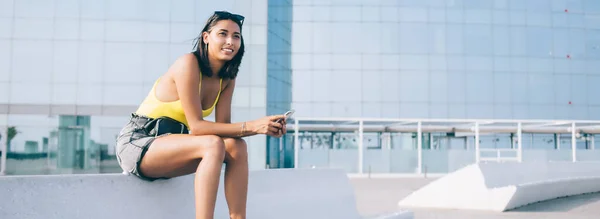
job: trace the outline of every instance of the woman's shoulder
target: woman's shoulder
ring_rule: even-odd
[[[174,65],[188,65],[197,66],[198,64],[196,57],[193,53],[187,53],[178,57],[173,64]]]
[[[184,54],[179,57],[174,61],[172,63],[169,67],[165,74],[160,77],[162,81],[170,81],[170,83],[174,83],[175,81],[182,80],[199,80],[198,74],[199,70],[197,66],[193,63],[195,62],[193,54]]]
[[[169,69],[170,74],[171,73],[183,73],[198,74],[199,70],[198,63],[194,55],[190,53],[179,56],[173,63],[172,63]]]

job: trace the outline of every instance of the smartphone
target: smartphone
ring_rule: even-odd
[[[294,114],[295,110],[292,109],[292,110],[287,111],[284,115],[286,119],[288,119]],[[277,121],[277,122],[281,122],[281,119],[280,119],[278,120]]]

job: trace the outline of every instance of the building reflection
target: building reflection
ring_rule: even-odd
[[[116,122],[109,127],[102,127],[102,118],[95,118],[100,124],[92,125],[92,116],[59,115],[54,118],[46,118],[46,122],[34,124],[26,122],[36,116],[19,116],[17,124],[9,124],[2,135],[7,137],[5,141],[7,147],[5,175],[34,175],[98,173],[116,173],[121,172],[116,159],[113,147],[115,138],[119,130]]]

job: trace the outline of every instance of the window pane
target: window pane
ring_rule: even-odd
[[[548,12],[538,13],[532,12],[527,14],[527,24],[530,26],[543,26],[548,27],[552,26],[552,14]]]
[[[551,10],[555,12],[563,12],[567,7],[567,3],[565,3],[569,0],[550,0],[551,4]]]
[[[494,57],[494,66],[493,70],[495,71],[502,72],[510,72],[511,70],[511,62],[510,58],[506,57]]]
[[[522,1],[521,4],[526,4],[527,8],[527,11],[533,12],[536,11],[540,11],[546,12],[550,11],[551,5],[552,2],[549,0],[525,0],[527,1]]]
[[[566,8],[570,8],[568,9],[572,12],[579,12],[577,13],[583,12],[584,5],[583,4],[583,0],[566,0]]]
[[[398,12],[399,20],[402,22],[427,22],[428,20],[428,12],[427,8],[418,8],[400,7],[399,9],[398,7]]]
[[[553,56],[555,57],[562,58],[566,57],[567,54],[569,54],[569,34],[568,29],[559,28],[555,28],[551,31],[553,31]]]
[[[527,62],[528,66],[527,70],[531,73],[543,73],[547,75],[551,75],[553,72],[552,64],[553,60],[548,58],[528,58]],[[582,69],[580,69],[580,73],[584,71],[583,67],[585,65],[581,65]]]
[[[467,23],[471,23],[490,24],[492,21],[492,14],[491,10],[475,9],[469,9],[465,10],[465,22]]]
[[[464,8],[469,9],[488,9],[492,8],[494,2],[489,0],[463,0]]]
[[[447,61],[445,56],[441,56],[431,55],[429,57],[429,69],[432,70],[446,70],[447,68]]]
[[[553,13],[552,16],[552,23],[553,27],[569,27],[567,20],[567,15],[569,14],[562,12],[564,13]]]
[[[587,100],[588,100],[587,95],[588,97],[587,88],[587,76],[583,75],[571,75],[571,88],[572,94],[571,98],[572,102],[578,105],[585,105]]]
[[[508,11],[502,10],[495,10],[491,13],[493,14],[492,22],[495,24],[501,24],[506,25],[510,23],[510,19]]]
[[[527,62],[526,58],[520,57],[511,57],[511,71],[517,73],[523,73],[527,71]]]
[[[400,77],[400,96],[402,101],[421,102],[425,102],[429,101],[429,76],[427,71],[402,71]]]
[[[449,8],[463,8],[464,4],[464,0],[446,0],[446,7]]]
[[[463,103],[465,102],[466,94],[466,80],[465,73],[461,71],[448,71],[447,79],[448,83],[447,82],[448,96],[448,102],[451,103]]]
[[[465,47],[465,53],[469,55],[492,55],[492,40],[491,25],[483,25],[471,24],[469,25],[465,25],[464,37]]]
[[[445,22],[446,20],[446,10],[443,8],[430,8],[429,11],[429,22]]]
[[[494,9],[507,9],[508,7],[508,1],[510,0],[493,0],[493,5]]]
[[[511,102],[511,97],[510,93],[511,85],[511,74],[504,72],[496,72],[498,73],[494,73],[494,102],[497,104],[510,104]]]
[[[463,54],[463,25],[457,24],[447,24],[446,31],[446,42],[452,42],[446,44],[446,52],[449,54]]]
[[[447,73],[443,71],[433,71],[431,74],[430,82],[431,86],[430,94],[430,101],[433,103],[447,103],[448,98],[447,97],[447,88],[448,86]]]
[[[397,25],[390,25],[385,28],[381,29],[382,33],[381,38],[382,36],[381,45],[381,52],[384,53],[390,54],[391,53],[399,53],[400,43],[398,39],[399,39],[400,33],[400,27]]]
[[[593,59],[599,59],[600,57],[600,30],[589,30],[587,31],[586,40],[586,47],[587,57]]]
[[[506,26],[494,26],[492,31],[493,35],[492,34],[493,40],[493,54],[497,56],[506,56],[510,55],[510,32],[508,27]]]
[[[428,2],[424,0],[398,0],[400,6],[418,7],[426,7],[428,4]]]
[[[584,28],[585,26],[585,18],[583,14],[580,14],[568,13],[567,18],[567,20],[569,27],[574,28]]]
[[[511,27],[511,35],[510,39],[511,45],[511,55],[516,56],[524,56],[528,53],[526,53],[527,32],[525,27]]]
[[[528,79],[527,75],[519,74],[513,74],[512,77],[511,96],[513,103],[520,104],[525,104],[529,103],[528,83]]]
[[[552,77],[550,77],[546,74],[529,74],[529,86],[530,94],[529,98],[531,103],[538,104],[553,104],[554,102],[553,92],[554,82]]]
[[[527,17],[527,13],[524,11],[511,11],[509,12],[510,18],[510,24],[513,25],[526,25]]]
[[[600,13],[600,2],[596,0],[584,0],[585,10],[586,13]]]
[[[552,29],[543,27],[529,27],[527,30],[527,46],[528,56],[539,57],[547,57],[551,55],[553,43],[552,36]]]
[[[401,69],[412,70],[427,70],[428,68],[428,56],[424,55],[400,55],[400,67]]]
[[[354,45],[362,40],[361,37],[363,35],[361,32],[361,24],[356,22],[354,23],[337,23],[331,27],[333,27],[332,33],[336,33],[335,34],[332,40],[334,53],[360,53],[361,47],[359,46],[348,46],[350,45]],[[296,32],[296,30],[293,31]]]
[[[509,4],[509,9],[518,10],[526,10],[527,8],[527,4],[524,3],[523,0],[509,0],[508,6]]]
[[[447,22],[450,23],[464,23],[464,10],[460,9],[453,9],[447,8],[446,10]]]
[[[600,76],[593,75],[595,76],[588,76],[587,79],[587,89],[588,89],[587,93],[592,94],[599,94],[600,92],[600,86],[597,85],[600,84]],[[588,103],[588,104],[593,105],[599,105],[600,103],[600,98],[589,98]],[[594,114],[597,114],[597,112],[594,112]]]
[[[461,71],[465,69],[465,60],[463,56],[453,55],[455,56],[449,55],[451,56],[446,56],[446,61],[448,71],[449,70],[461,70]]]
[[[466,62],[466,70],[471,71],[479,72],[484,71],[492,71],[493,67],[493,61],[491,57],[479,56],[467,56],[466,58],[465,56]]]
[[[429,47],[429,53],[432,54],[445,54],[446,50],[446,33],[445,28],[447,27],[443,24],[430,24],[429,27],[429,35],[428,33],[429,41],[428,43]]]
[[[493,103],[493,92],[494,88],[493,79],[493,75],[489,72],[469,72],[467,75],[467,88],[466,92],[467,96],[467,103]]]
[[[554,76],[554,90],[555,94],[554,101],[555,99],[555,104],[559,105],[563,105],[568,103],[571,99],[571,85],[570,81],[571,79],[569,75],[562,74],[558,74]]]
[[[467,107],[467,116],[468,118],[479,119],[491,118],[494,116],[493,113],[493,109],[494,111],[493,105],[485,104],[468,104]]]
[[[411,23],[402,23],[400,26],[400,52],[405,53],[419,54],[423,54],[427,53],[428,45],[428,30],[427,25]]]
[[[586,31],[582,29],[569,29],[570,39],[569,45],[570,47],[570,51],[571,57],[582,59],[585,57],[585,39]]]

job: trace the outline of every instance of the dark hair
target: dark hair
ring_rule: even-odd
[[[205,44],[202,35],[205,32],[207,32],[213,28],[219,21],[224,20],[230,20],[236,23],[239,27],[241,32],[244,17],[240,15],[232,14],[228,12],[221,11],[217,11],[210,17],[208,19],[203,29],[196,40],[194,44],[193,53],[196,57],[198,61],[200,70],[202,74],[211,77],[213,73],[210,67],[208,55],[207,44]],[[226,62],[218,73],[218,77],[228,79],[233,79],[237,76],[242,59],[245,49],[243,37],[240,35],[241,42],[241,46],[237,49],[237,53],[232,60]]]

